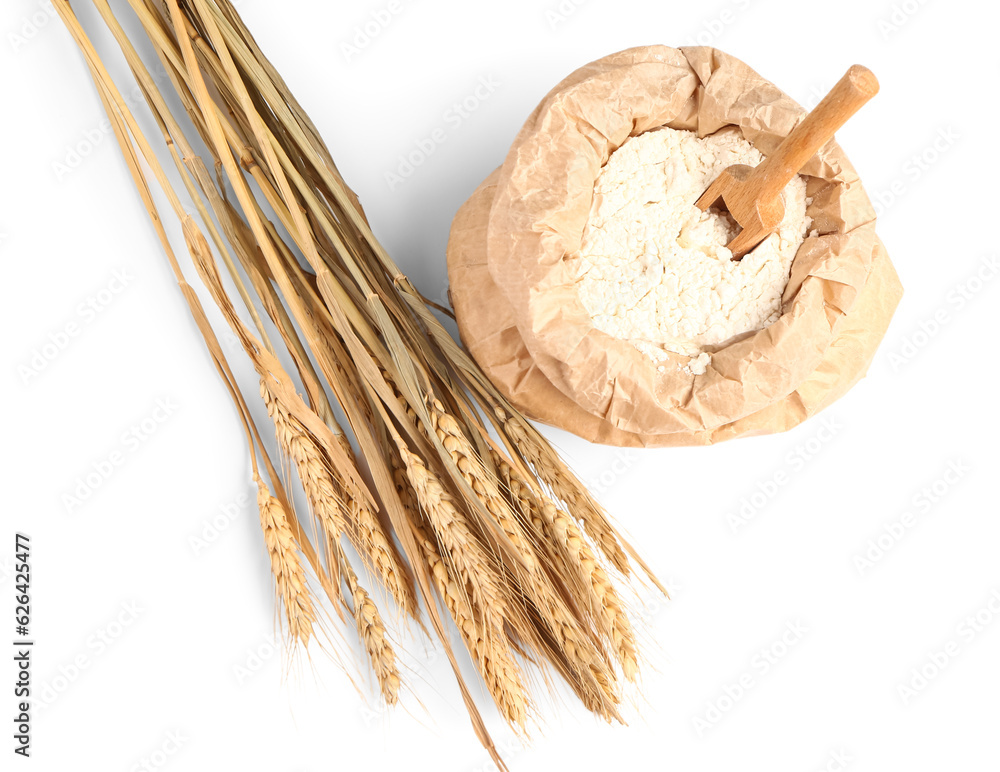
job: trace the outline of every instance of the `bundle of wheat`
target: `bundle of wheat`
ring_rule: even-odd
[[[227,0],[128,0],[187,116],[177,119],[107,0],[93,0],[143,94],[195,213],[186,212],[168,175],[67,1],[54,5],[83,53],[131,174],[199,329],[235,405],[247,436],[264,538],[287,631],[293,641],[309,644],[322,617],[307,576],[306,563],[339,615],[350,614],[385,702],[396,703],[403,683],[383,615],[344,550],[350,543],[393,602],[419,625],[424,612],[447,653],[477,734],[498,765],[503,767],[450,647],[443,610],[451,619],[503,717],[523,731],[537,708],[529,688],[528,667],[553,668],[590,710],[609,720],[618,719],[624,679],[636,680],[639,666],[636,637],[621,596],[637,563],[645,579],[659,585],[598,504],[535,428],[512,408],[442,325],[434,311],[448,313],[420,295],[376,240],[354,193],[345,184],[319,134]],[[296,470],[308,505],[308,519],[297,512],[196,293],[188,284],[153,201],[151,176],[180,221],[193,267],[254,368],[282,459]],[[205,161],[187,138],[198,134]],[[245,309],[237,309],[229,290],[234,287]]]

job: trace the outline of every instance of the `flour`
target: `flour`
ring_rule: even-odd
[[[659,128],[630,139],[612,154],[596,180],[593,204],[579,255],[578,294],[598,330],[631,343],[655,362],[665,362],[671,352],[692,357],[684,369],[696,375],[704,372],[710,361],[709,351],[737,335],[761,329],[777,320],[791,264],[809,226],[805,180],[797,175],[784,190],[785,216],[777,231],[737,263],[725,246],[740,229],[726,212],[698,210],[693,204],[725,167],[738,163],[756,166],[764,157],[733,127],[701,139],[691,132]]]

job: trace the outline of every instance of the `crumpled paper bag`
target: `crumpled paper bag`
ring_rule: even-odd
[[[463,342],[500,390],[528,415],[593,441],[627,447],[708,444],[735,437],[788,430],[840,397],[864,375],[901,296],[903,288],[875,231],[875,213],[852,166],[835,141],[827,144],[803,169],[812,201],[807,210],[817,234],[806,239],[794,258],[780,318],[766,329],[733,339],[714,352],[706,373],[694,376],[682,369],[688,358],[676,354],[661,368],[629,344],[595,329],[576,292],[574,260],[591,207],[595,179],[611,153],[630,137],[660,126],[696,131],[701,137],[733,124],[765,155],[774,150],[805,113],[800,106],[740,61],[716,49],[649,46],[613,54],[577,70],[551,91],[522,126],[503,165],[481,185],[455,216],[448,245],[450,290]]]

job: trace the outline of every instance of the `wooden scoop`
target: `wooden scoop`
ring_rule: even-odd
[[[805,164],[859,108],[878,92],[879,84],[873,73],[862,65],[854,65],[814,109],[784,140],[774,153],[765,158],[758,166],[734,165],[727,167],[698,200],[695,205],[705,211],[720,200],[742,229],[727,246],[733,253],[732,260],[739,260],[775,230],[784,217],[783,189]]]

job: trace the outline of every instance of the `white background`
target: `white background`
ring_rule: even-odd
[[[451,217],[477,184],[499,163],[522,121],[548,89],[577,66],[627,46],[713,44],[739,57],[809,106],[855,61],[873,68],[883,90],[838,136],[880,209],[879,229],[907,292],[867,379],[821,416],[786,434],[702,448],[620,453],[547,431],[642,548],[675,597],[649,603],[644,700],[629,712],[630,727],[604,726],[562,695],[543,704],[546,721],[525,750],[489,709],[486,718],[512,769],[833,770],[1000,770],[1000,528],[996,499],[997,278],[984,261],[996,257],[996,29],[1000,16],[994,4],[938,1],[809,3],[775,0],[674,3],[633,0],[486,4],[439,0],[402,0],[389,24],[352,56],[342,47],[384,2],[246,1],[239,5],[246,22],[315,121],[386,245],[428,296],[442,297],[446,288],[444,252]],[[248,455],[236,417],[184,306],[111,137],[100,134],[101,107],[70,37],[40,2],[8,0],[0,11],[3,173],[0,210],[4,505],[0,571],[3,642],[10,639],[14,530],[32,536],[36,694],[33,758],[12,760],[13,666],[7,653],[1,667],[2,769],[159,769],[378,770],[491,768],[472,733],[444,660],[419,639],[405,639],[413,691],[393,713],[380,713],[364,676],[359,693],[323,651],[288,661],[268,642],[274,619],[269,573],[248,483]],[[116,448],[125,459],[81,506],[67,507],[63,496]],[[447,136],[420,167],[391,190],[385,174],[437,127]],[[789,480],[735,534],[729,518],[781,471]],[[133,451],[122,435],[152,415],[159,399],[176,406]],[[445,117],[485,77],[500,85],[462,121]],[[911,523],[867,569],[856,560],[908,512]],[[111,283],[116,269],[130,278],[92,320],[78,307]],[[79,333],[32,375],[23,369],[70,322]],[[777,651],[789,623],[805,629],[765,673],[760,651]],[[60,167],[90,134],[95,143],[67,172]],[[933,675],[906,699],[915,668]],[[90,31],[101,24],[83,0],[77,4]],[[947,650],[945,668],[936,674],[929,655]],[[748,676],[754,685],[733,701],[733,685]],[[949,465],[966,470],[940,483]]]

